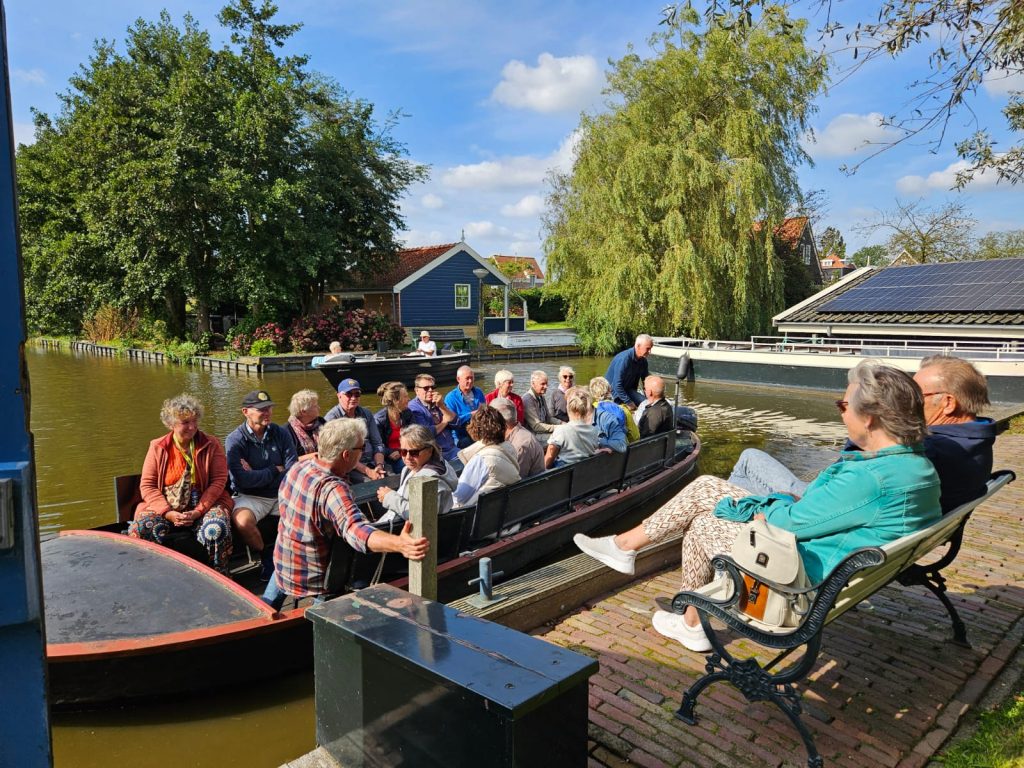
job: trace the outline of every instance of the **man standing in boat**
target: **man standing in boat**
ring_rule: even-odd
[[[279,530],[274,553],[274,576],[262,598],[278,611],[287,597],[327,599],[325,578],[330,559],[332,542],[339,535],[358,552],[393,552],[415,561],[422,560],[431,546],[426,538],[412,536],[412,524],[407,520],[398,536],[376,529],[364,518],[352,496],[350,486],[343,480],[360,460],[367,433],[365,423],[358,419],[338,419],[325,424],[320,431],[317,456],[313,460],[295,464],[286,474],[280,488],[278,507],[280,516]]]
[[[232,520],[242,540],[253,550],[262,553],[265,544],[256,523],[276,510],[279,486],[287,471],[297,460],[297,451],[288,430],[272,422],[274,404],[265,390],[248,392],[242,402],[243,423],[229,434],[225,442],[229,473],[234,493],[235,504],[232,513]],[[265,576],[269,577],[269,557],[265,561]]]
[[[642,381],[647,377],[649,372],[647,359],[653,347],[653,338],[647,334],[641,334],[636,337],[634,346],[619,353],[613,358],[605,375],[612,388],[612,396],[615,402],[625,405],[634,411],[645,399],[639,388]]]

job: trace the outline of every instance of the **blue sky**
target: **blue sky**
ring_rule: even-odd
[[[406,114],[395,131],[413,159],[430,166],[430,180],[413,188],[403,203],[409,246],[457,241],[462,235],[479,253],[542,256],[541,214],[549,169],[571,166],[572,136],[582,110],[602,109],[601,91],[608,60],[622,57],[631,42],[642,55],[648,52],[647,38],[657,27],[665,1],[604,2],[512,0],[504,3],[439,0],[435,2],[359,3],[346,0],[282,0],[279,20],[304,23],[285,52],[309,54],[310,67],[335,79],[354,96],[374,102],[381,116],[395,109]],[[1024,88],[1024,75],[986,82],[950,125],[950,136],[936,152],[922,139],[902,145],[869,161],[852,177],[839,170],[865,156],[864,142],[885,139],[878,117],[899,111],[909,98],[905,85],[927,69],[921,52],[896,61],[876,62],[836,85],[819,100],[813,123],[817,141],[806,146],[817,166],[798,171],[803,189],[825,189],[830,209],[819,229],[832,224],[843,232],[850,250],[885,238],[854,233],[850,227],[901,200],[921,199],[930,207],[959,197],[979,221],[978,232],[1023,228],[1024,185],[1012,187],[982,176],[964,192],[950,192],[957,162],[953,140],[985,126],[1005,145],[1010,143],[1000,111],[1011,87]],[[6,0],[7,32],[16,140],[31,141],[31,108],[53,114],[70,75],[87,59],[97,38],[123,41],[125,29],[137,17],[152,19],[165,7],[178,24],[187,11],[219,41],[225,37],[214,19],[222,2],[87,2],[64,0]],[[876,5],[859,1],[838,6],[866,11]],[[811,16],[811,29],[819,27],[822,19]]]

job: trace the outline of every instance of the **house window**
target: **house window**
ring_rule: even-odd
[[[471,303],[470,284],[455,284],[455,309],[471,309]]]
[[[811,263],[812,254],[812,250],[811,245],[805,244],[802,246],[803,256],[803,261],[808,267]]]

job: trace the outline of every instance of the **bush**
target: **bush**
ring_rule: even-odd
[[[245,354],[252,344],[254,340],[253,333],[260,324],[258,320],[254,317],[245,317],[240,320],[229,329],[225,337],[231,349],[238,354]]]
[[[278,351],[274,342],[268,339],[258,339],[252,343],[249,353],[252,356],[256,357],[276,355]]]
[[[293,350],[297,352],[313,352],[326,350],[332,341],[339,341],[343,349],[357,351],[375,349],[378,341],[384,341],[391,347],[403,345],[405,333],[401,327],[391,322],[385,314],[369,310],[344,310],[339,307],[333,307],[323,312],[294,319],[288,331]]]
[[[95,343],[101,343],[119,339],[132,339],[137,335],[139,327],[139,317],[136,311],[128,311],[109,305],[102,305],[91,318],[83,322],[82,331],[84,337]]]
[[[520,291],[526,302],[531,320],[537,322],[553,322],[563,320],[567,317],[568,307],[564,298],[556,295],[550,295],[544,296],[541,288]]]
[[[179,363],[185,363],[200,353],[196,342],[186,341],[184,342],[173,342],[167,345],[164,349],[165,355],[173,361]]]

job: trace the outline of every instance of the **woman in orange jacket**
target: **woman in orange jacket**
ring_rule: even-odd
[[[143,467],[140,488],[143,500],[138,506],[129,528],[129,535],[162,544],[173,528],[187,529],[206,550],[210,564],[221,572],[225,571],[232,549],[230,512],[234,504],[228,489],[228,469],[224,450],[216,438],[199,431],[198,424],[203,414],[203,407],[197,399],[186,393],[164,401],[160,416],[169,433],[151,442]]]

